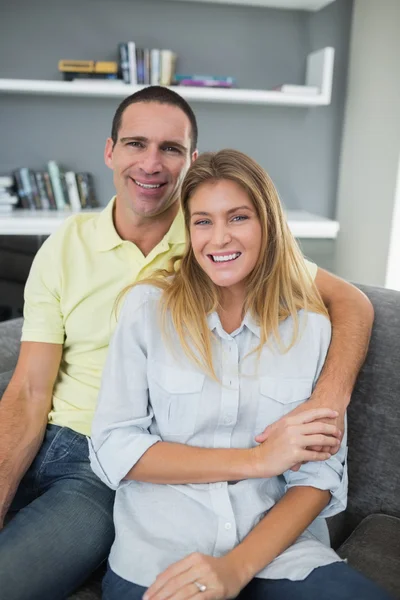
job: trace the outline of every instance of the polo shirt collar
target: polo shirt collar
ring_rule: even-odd
[[[100,251],[108,251],[118,246],[124,242],[115,229],[113,218],[113,211],[116,197],[114,196],[97,218],[96,229],[96,237],[97,249]]]
[[[116,197],[114,196],[108,204],[98,216],[96,226],[96,242],[98,251],[106,251],[111,250],[120,245],[124,242],[115,229],[113,218],[113,213]],[[162,240],[170,245],[181,244],[185,243],[186,237],[185,233],[184,216],[180,209],[166,235]]]

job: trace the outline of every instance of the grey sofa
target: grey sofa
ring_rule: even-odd
[[[329,523],[333,545],[350,564],[385,587],[396,598],[400,598],[400,347],[400,293],[378,288],[360,286],[372,301],[375,309],[375,320],[372,338],[366,362],[359,376],[348,413],[349,431],[349,496],[347,510],[333,518]],[[21,320],[15,320],[0,324],[0,398],[11,375],[17,359]],[[72,596],[70,600],[95,600],[100,598],[101,571],[96,573],[86,585]]]

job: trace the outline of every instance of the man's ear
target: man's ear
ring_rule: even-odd
[[[113,141],[111,138],[107,138],[105,146],[104,155],[104,159],[106,166],[107,166],[111,169],[113,169]]]
[[[198,150],[197,149],[192,153],[191,158],[191,162],[193,162],[198,158],[199,154]]]

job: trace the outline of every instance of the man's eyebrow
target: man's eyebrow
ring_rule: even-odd
[[[185,151],[189,148],[183,144],[177,141],[173,140],[166,140],[159,143],[160,147],[167,146],[174,146],[182,150],[183,151]],[[130,137],[126,137],[120,138],[121,143],[125,143],[129,141],[135,141],[147,143],[149,139],[143,136],[128,136]]]
[[[253,209],[246,205],[241,206],[235,207],[227,211],[227,214],[230,214],[240,210],[244,210],[253,211]],[[210,213],[203,211],[197,211],[192,213],[191,214],[192,217],[196,215],[203,216],[208,216],[211,214]]]

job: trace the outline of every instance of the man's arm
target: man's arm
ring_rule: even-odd
[[[336,424],[343,435],[345,424],[345,414],[357,376],[366,357],[374,318],[374,312],[371,302],[358,288],[318,267],[315,283],[324,303],[328,310],[332,326],[332,334],[330,346],[322,369],[310,399],[295,409],[292,414],[296,414],[311,408],[328,407],[338,412],[338,419],[328,421]],[[256,437],[256,441],[260,443],[266,440],[276,425],[272,424]],[[312,450],[321,450],[321,447],[315,446]],[[296,465],[293,470],[298,470],[300,465]],[[330,450],[325,446],[324,452]]]
[[[361,291],[354,286],[322,269],[318,269],[315,282],[322,299],[328,310],[332,325],[332,338],[326,360],[310,400],[318,406],[328,406],[340,412],[343,417],[350,400],[351,395],[357,376],[366,357],[374,318],[374,312],[371,302]]]
[[[18,362],[13,376],[0,402],[0,529],[2,528],[5,516],[14,496],[21,479],[33,460],[42,442],[51,406],[53,387],[57,376],[62,354],[62,344],[57,344],[30,342],[22,342]]]

